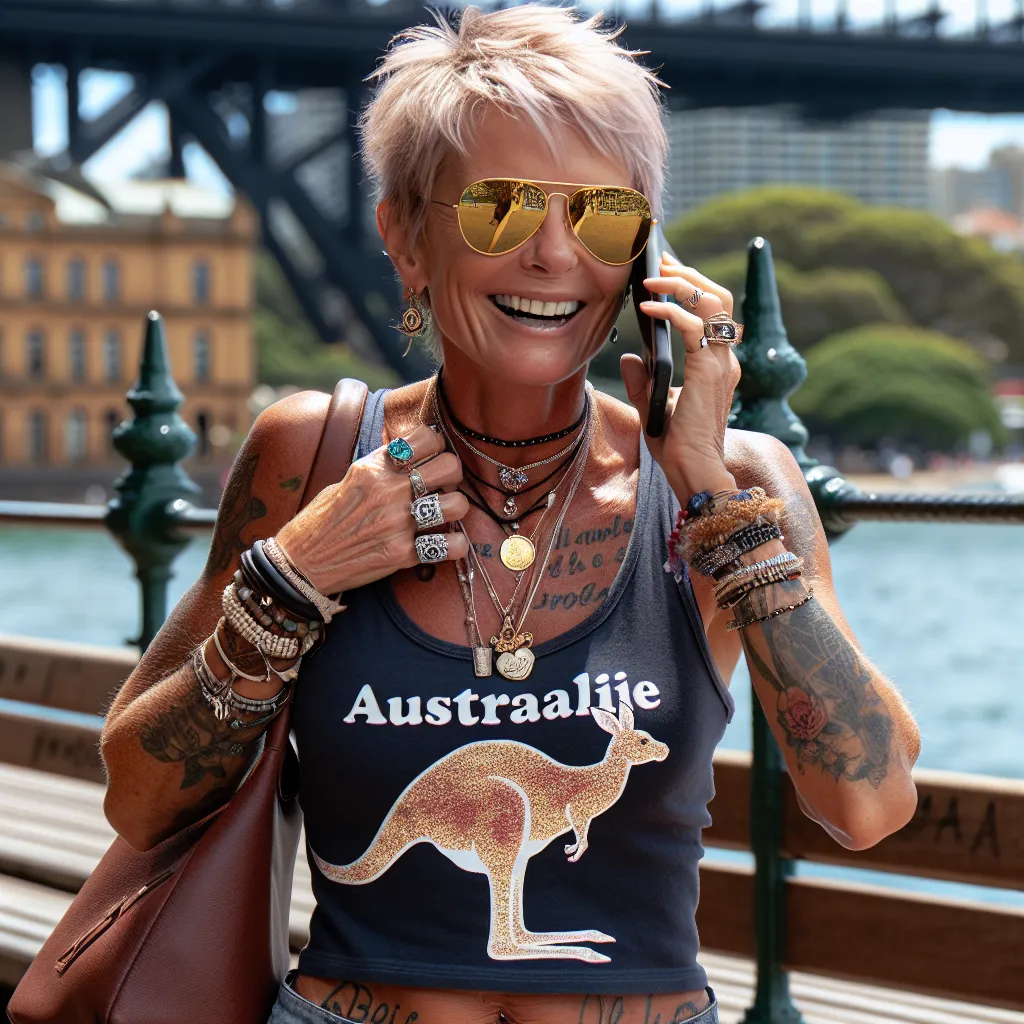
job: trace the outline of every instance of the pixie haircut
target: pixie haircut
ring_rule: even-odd
[[[436,26],[416,26],[396,35],[379,67],[367,78],[378,86],[360,120],[363,157],[378,200],[388,200],[416,243],[422,231],[435,179],[444,156],[451,152],[466,153],[473,129],[489,103],[515,117],[527,117],[554,151],[553,123],[579,131],[603,152],[617,158],[630,172],[633,186],[646,195],[658,216],[667,150],[657,77],[637,61],[639,54],[621,47],[616,40],[622,29],[605,29],[600,13],[584,21],[574,9],[528,4],[486,13],[468,6],[454,24],[435,13]]]

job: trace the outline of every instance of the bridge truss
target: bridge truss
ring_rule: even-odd
[[[426,358],[414,350],[403,360],[404,339],[391,328],[399,307],[395,277],[371,222],[353,134],[354,121],[364,95],[363,80],[396,32],[424,18],[422,6],[403,0],[378,5],[325,0],[0,0],[0,63],[28,72],[38,62],[65,66],[68,85],[68,150],[62,162],[81,165],[155,100],[167,105],[171,130],[172,174],[182,174],[182,141],[192,137],[207,151],[234,187],[254,204],[262,219],[264,242],[279,262],[312,325],[326,342],[345,336],[357,350],[377,353],[405,379],[416,379],[428,370]],[[851,31],[842,0],[831,23],[761,28],[763,2],[744,0],[729,9],[706,8],[699,18],[668,20],[654,9],[630,19],[626,44],[647,51],[671,87],[670,105],[696,107],[796,103],[812,117],[835,119],[882,108],[950,108],[989,112],[1024,110],[1024,0],[1017,0],[1016,16],[1000,26],[979,22],[969,36],[943,37],[938,8],[905,20],[891,15],[872,31]],[[88,67],[131,73],[134,88],[95,120],[79,117],[79,75]],[[293,93],[295,110],[276,113],[268,95]]]

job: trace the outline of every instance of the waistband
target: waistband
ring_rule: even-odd
[[[278,992],[278,998],[266,1024],[368,1024],[368,1022],[358,1022],[338,1015],[316,1004],[300,995],[291,985],[298,971],[293,970],[288,973]],[[720,1024],[717,1000],[712,989],[708,986],[709,1006],[695,1016],[687,1019],[681,1024]]]

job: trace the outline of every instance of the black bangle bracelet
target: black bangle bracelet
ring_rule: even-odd
[[[317,608],[295,589],[276,569],[262,550],[262,541],[256,541],[249,550],[242,553],[241,560],[243,573],[258,592],[265,595],[298,618],[307,621],[319,621],[321,616]]]

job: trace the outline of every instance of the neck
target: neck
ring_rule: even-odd
[[[586,368],[582,368],[568,379],[551,385],[527,386],[511,386],[499,379],[486,376],[479,367],[456,350],[446,356],[443,374],[445,400],[457,419],[476,432],[510,441],[530,438],[556,432],[569,426],[578,419],[584,408]],[[555,441],[520,449],[489,445],[484,442],[472,441],[476,446],[508,465],[518,465],[539,460],[561,449],[571,440],[571,436]]]

